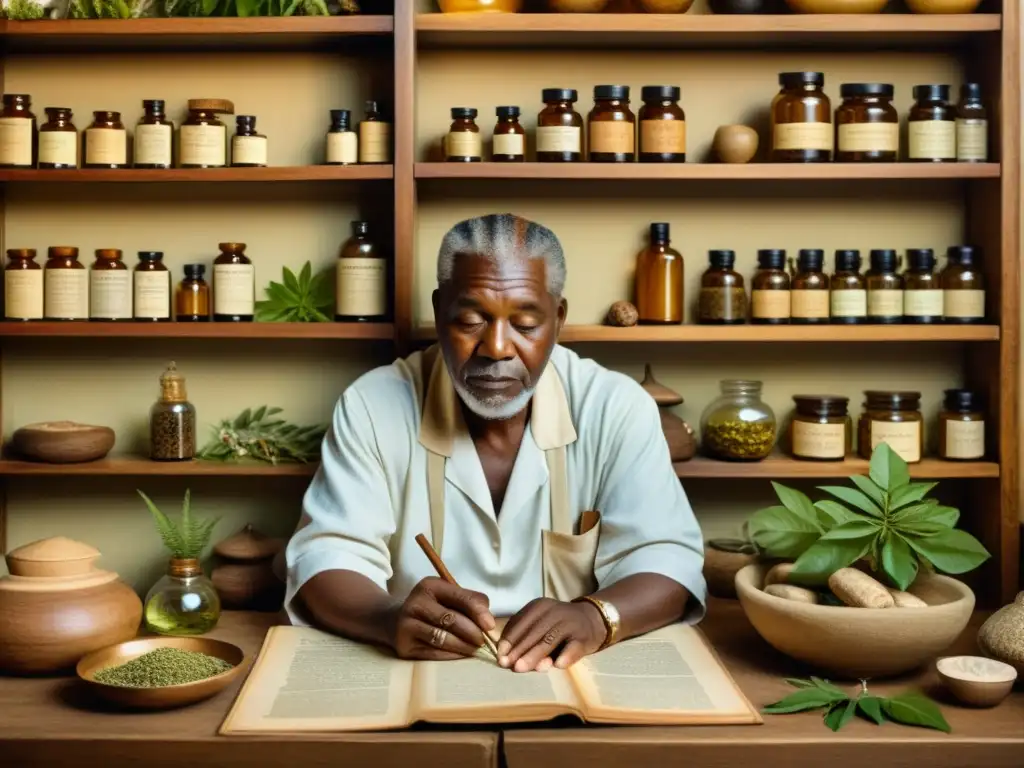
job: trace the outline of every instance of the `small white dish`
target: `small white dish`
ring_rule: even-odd
[[[936,663],[936,668],[941,681],[954,697],[962,703],[977,707],[991,707],[1000,703],[1010,692],[1017,677],[1017,672],[1013,667],[1000,661],[978,656],[953,656],[939,659]]]

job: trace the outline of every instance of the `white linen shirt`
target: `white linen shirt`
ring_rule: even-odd
[[[413,538],[420,533],[431,535],[427,480],[427,452],[420,440],[422,409],[408,368],[398,361],[363,375],[346,389],[337,405],[322,450],[322,462],[304,498],[301,519],[286,551],[288,569],[285,605],[292,623],[307,624],[294,595],[312,576],[330,569],[358,572],[402,600],[422,578],[437,575]],[[545,403],[544,413],[567,409],[576,436],[566,447],[570,508],[575,526],[584,510],[600,511],[601,528],[594,574],[600,589],[637,573],[658,573],[684,586],[699,604],[686,618],[691,622],[702,618],[706,596],[701,532],[672,465],[655,401],[633,380],[556,345],[549,361],[562,381],[565,395],[558,404]],[[528,422],[500,511],[497,516],[476,449],[464,427],[451,437],[451,456],[446,460],[445,521],[442,558],[461,586],[487,595],[494,616],[510,616],[543,593],[541,532],[551,527],[548,469],[532,427]]]

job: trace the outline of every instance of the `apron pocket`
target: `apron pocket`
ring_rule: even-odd
[[[597,585],[594,573],[594,565],[598,547],[601,524],[599,520],[589,531],[580,535],[573,535],[544,530],[542,534],[542,553],[544,572],[544,596],[560,601],[567,602],[584,595],[588,595],[595,591]]]

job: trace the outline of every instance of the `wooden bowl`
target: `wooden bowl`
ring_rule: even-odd
[[[546,0],[550,11],[557,13],[599,13],[603,11],[608,4],[610,0]]]
[[[758,133],[753,128],[743,125],[725,125],[719,127],[714,134],[713,147],[716,155],[721,162],[733,164],[742,164],[750,162],[756,155],[759,143]]]
[[[981,0],[905,0],[910,12],[922,14],[966,14],[975,12],[981,3]]]
[[[687,12],[693,4],[694,0],[639,0],[639,4],[645,12],[653,14],[677,14]]]
[[[516,13],[521,10],[522,0],[438,0],[440,10],[444,13]]]
[[[219,640],[197,637],[161,637],[137,639],[111,646],[89,654],[78,662],[76,670],[78,677],[99,696],[108,701],[129,708],[152,710],[167,709],[189,705],[210,698],[230,685],[241,672],[245,657],[243,651],[236,646]],[[93,678],[99,670],[122,664],[156,649],[169,647],[202,653],[222,659],[232,665],[232,669],[207,679],[184,684],[157,688],[130,688],[100,683]]]
[[[1011,666],[999,661],[977,656],[953,656],[939,659],[936,664],[936,669],[941,682],[950,693],[963,704],[978,707],[992,707],[1000,703],[1010,692],[1017,677],[1017,671]]]
[[[16,430],[12,437],[12,448],[21,456],[29,460],[56,464],[89,462],[102,458],[111,450],[115,441],[115,432],[108,427],[87,425],[69,421],[56,421],[30,424]]]
[[[808,14],[867,14],[880,13],[891,0],[786,0],[787,4],[793,12]]]
[[[737,594],[746,615],[761,637],[782,653],[808,663],[817,669],[845,679],[869,678],[896,675],[919,667],[939,655],[953,643],[967,625],[975,603],[974,593],[964,584],[947,576],[935,575],[918,580],[909,591],[928,603],[928,607],[876,609],[807,604],[773,596],[761,591],[767,566],[751,564],[738,572],[735,583]]]

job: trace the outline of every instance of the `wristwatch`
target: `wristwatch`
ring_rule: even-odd
[[[587,602],[594,606],[600,613],[604,624],[606,628],[606,636],[604,641],[598,650],[602,650],[614,643],[621,626],[621,619],[619,611],[612,603],[590,596],[581,596],[571,602]]]

